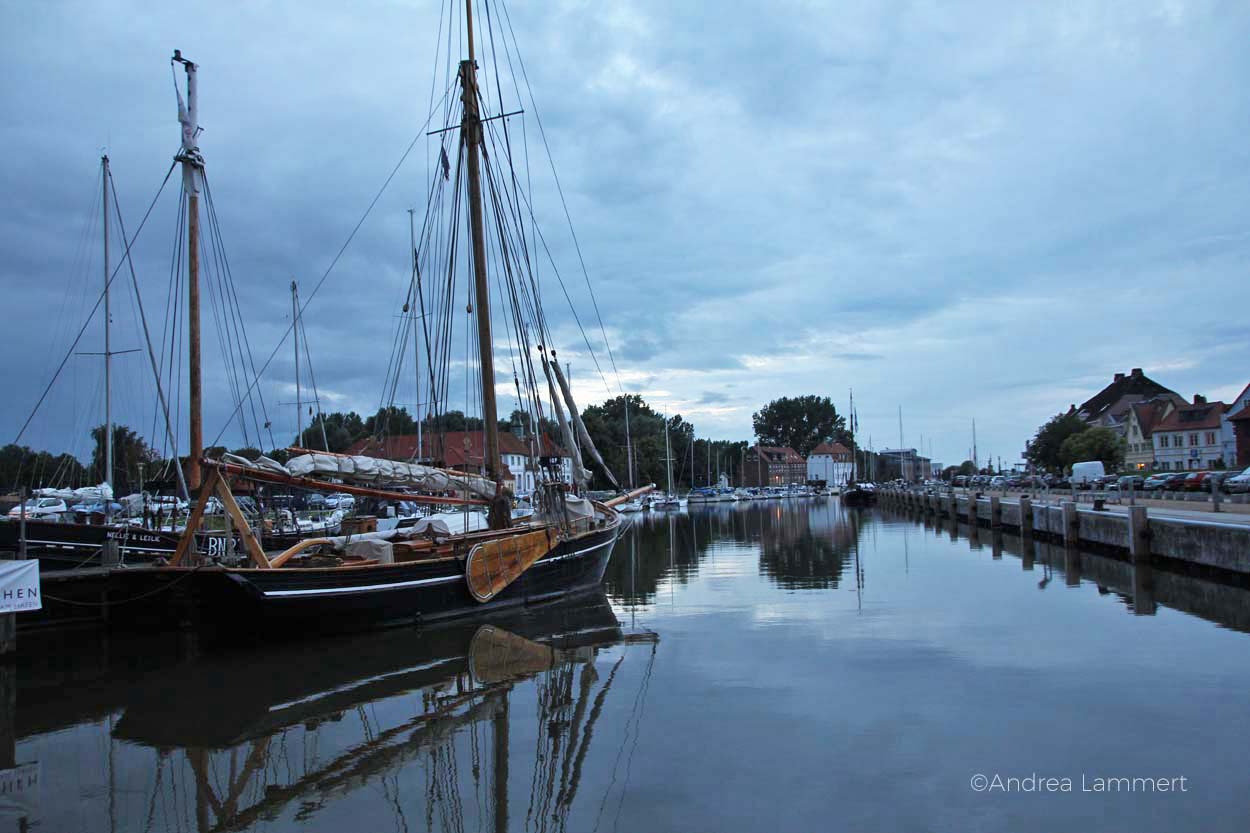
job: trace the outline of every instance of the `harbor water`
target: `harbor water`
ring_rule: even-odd
[[[491,830],[534,831],[1090,830],[1111,831],[1241,831],[1250,815],[1246,750],[1250,748],[1250,588],[1209,576],[1138,570],[1121,560],[920,519],[883,509],[848,510],[832,498],[724,504],[631,516],[609,564],[603,592],[481,622],[298,641],[258,633],[256,646],[208,651],[176,633],[133,638],[83,634],[24,640],[21,659],[3,672],[15,696],[13,761],[0,797],[0,830],[97,831]]]

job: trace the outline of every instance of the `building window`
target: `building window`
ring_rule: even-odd
[[[1198,433],[1191,433],[1189,436],[1189,443],[1191,447],[1198,445]]]
[[[1214,445],[1216,441],[1214,432],[1206,432],[1206,445]]]
[[[1159,439],[1159,443],[1161,448],[1167,448],[1169,445],[1169,435],[1161,435]]]

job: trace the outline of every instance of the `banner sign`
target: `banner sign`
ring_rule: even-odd
[[[41,610],[41,592],[38,560],[17,560],[15,561],[0,561],[0,614]]]

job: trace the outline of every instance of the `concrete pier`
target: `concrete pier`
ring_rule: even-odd
[[[1250,525],[1245,518],[1224,513],[1202,515],[1198,513],[1148,507],[1137,501],[1133,505],[1107,506],[1100,510],[1080,505],[1066,494],[1060,501],[1023,496],[1017,499],[993,495],[987,499],[989,528],[1018,531],[1021,536],[1058,542],[1068,549],[1093,547],[1123,551],[1137,563],[1145,564],[1152,558],[1164,558],[1237,573],[1250,574]],[[961,494],[953,490],[933,495],[887,487],[879,492],[883,506],[929,506],[939,519],[946,518],[957,524],[966,520],[972,530],[977,528],[981,514],[975,493]]]

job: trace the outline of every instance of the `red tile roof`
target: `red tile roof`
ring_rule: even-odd
[[[773,447],[756,445],[753,450],[758,454],[762,454],[765,460],[772,463],[805,464],[804,458],[791,448],[787,447]]]
[[[1250,406],[1247,406],[1227,418],[1231,421],[1243,421],[1250,420]]]
[[[1221,423],[1221,419],[1226,409],[1225,403],[1216,401],[1197,405],[1180,406],[1154,427],[1155,432],[1185,431],[1219,429]]]
[[[839,442],[829,443],[821,442],[811,453],[815,455],[849,456],[851,452],[849,449]]]
[[[423,434],[421,459],[439,458],[447,467],[481,467],[484,460],[484,432],[480,431],[448,432],[444,434]],[[416,460],[417,434],[390,436],[381,441],[371,438],[362,439],[353,444],[345,453],[353,455],[363,455],[395,460]],[[499,437],[501,455],[529,456],[529,447],[510,432],[501,432]],[[544,456],[572,457],[569,453],[544,434],[539,451]]]

